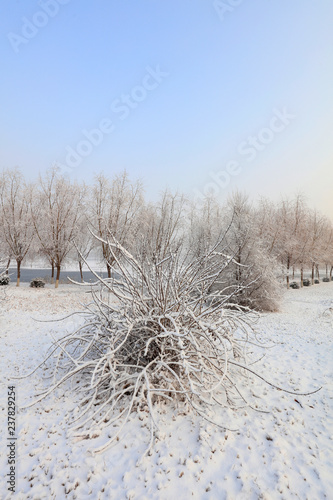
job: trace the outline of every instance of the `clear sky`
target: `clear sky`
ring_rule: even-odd
[[[305,193],[311,205],[333,216],[333,0],[139,0],[40,0],[3,0],[0,5],[0,46],[1,68],[0,91],[1,129],[0,168],[19,166],[30,180],[57,162],[66,173],[74,178],[91,182],[95,172],[114,173],[126,168],[132,179],[141,178],[145,185],[148,199],[154,199],[164,187],[199,196],[212,189],[223,200],[231,189],[246,190],[253,198],[264,194],[276,200],[281,194]]]

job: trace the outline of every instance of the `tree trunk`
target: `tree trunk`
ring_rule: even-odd
[[[320,280],[319,269],[319,264],[317,264],[316,267],[316,275],[318,280]]]
[[[333,266],[331,266],[330,273],[330,279],[332,280]]]
[[[295,270],[294,265],[292,269],[293,269],[292,279],[294,280],[295,276]]]
[[[83,262],[79,261],[79,267],[81,279],[81,283],[85,282],[84,281],[83,276],[82,263]]]
[[[8,258],[5,274],[8,275],[9,273],[9,268],[11,260],[10,256],[9,259]]]
[[[55,288],[58,288],[59,284],[60,272],[61,268],[60,265],[58,265],[56,266],[57,272],[56,277]]]
[[[16,286],[19,287],[20,283],[20,272],[21,264],[21,260],[17,260],[17,282]]]
[[[54,278],[55,268],[54,263],[52,260],[51,267],[51,284],[55,283],[54,282]]]
[[[287,283],[287,289],[289,289],[289,280],[290,282],[289,278],[290,262],[290,258],[288,255],[287,262],[287,277],[286,275]]]
[[[109,263],[107,261],[107,270],[108,278],[111,278],[111,267]]]
[[[326,278],[328,278],[328,264],[326,264]]]
[[[315,265],[316,264],[312,263],[312,286],[314,283],[314,275]]]
[[[301,287],[303,287],[303,280],[304,274],[303,265],[301,268]]]

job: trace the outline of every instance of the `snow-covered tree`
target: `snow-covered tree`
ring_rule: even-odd
[[[310,215],[304,197],[299,195],[294,199],[295,223],[295,245],[293,253],[294,255],[294,266],[296,266],[300,269],[301,277],[301,287],[303,287],[304,271],[310,264],[310,249],[309,226],[309,219]]]
[[[324,217],[322,223],[321,249],[321,262],[324,264],[326,272],[326,279],[329,275],[331,280],[332,276],[333,256],[333,224],[328,218]]]
[[[190,203],[187,212],[188,240],[188,245],[192,250],[192,254],[198,256],[204,254],[210,246],[212,246],[226,226],[226,215],[220,203],[213,197],[206,197],[204,201],[199,204],[194,201]]]
[[[311,270],[312,284],[314,283],[315,273],[319,279],[319,265],[324,259],[325,246],[324,242],[325,234],[325,220],[321,214],[316,210],[312,210],[309,215],[308,231],[310,248],[309,249],[309,257],[311,266]]]
[[[277,217],[277,223],[281,227],[280,236],[280,242],[278,248],[278,258],[284,266],[286,270],[286,276],[287,288],[289,288],[290,282],[290,271],[299,263],[300,253],[301,237],[304,233],[303,228],[305,210],[304,209],[304,201],[302,196],[298,195],[292,200],[286,198],[282,200],[278,208]]]
[[[143,188],[140,182],[131,182],[128,177],[125,171],[119,175],[114,176],[111,180],[101,174],[96,177],[92,192],[92,196],[89,211],[89,218],[91,227],[94,234],[100,238],[101,251],[107,268],[108,277],[111,278],[111,268],[114,262],[113,256],[110,254],[107,242],[109,237],[114,237],[125,247],[130,249],[135,241],[137,235],[139,231],[140,217],[140,213],[144,205]]]
[[[78,224],[77,232],[75,237],[74,246],[72,253],[73,259],[78,263],[81,281],[82,282],[84,281],[83,274],[83,268],[84,264],[93,250],[96,248],[97,244],[96,238],[94,238],[91,232],[88,228],[89,221],[87,215],[88,208],[85,202],[81,209],[81,215]],[[84,195],[84,199],[87,197]]]
[[[199,254],[207,249],[207,245],[218,238],[221,233],[226,234],[217,252],[221,257],[221,272],[219,278],[214,284],[215,291],[228,285],[235,297],[235,302],[257,309],[272,310],[277,309],[281,293],[278,281],[279,270],[277,266],[277,261],[273,251],[275,235],[272,228],[267,226],[263,211],[254,208],[250,203],[246,195],[237,192],[230,196],[226,204],[222,205],[212,198],[207,198],[200,210],[193,206],[190,212],[190,246]],[[233,259],[227,269],[223,269],[223,260],[227,254]]]
[[[79,222],[82,215],[81,208],[83,202],[84,192],[80,186],[76,184],[71,184],[67,178],[62,177],[57,173],[57,169],[50,169],[44,177],[40,177],[38,189],[36,187],[33,196],[35,200],[32,212],[35,231],[39,241],[42,252],[56,268],[56,278],[55,287],[58,288],[60,276],[61,267],[73,246],[73,244],[79,230]]]
[[[267,241],[260,235],[262,230],[260,222],[256,217],[256,211],[249,201],[247,196],[236,191],[229,198],[225,209],[228,214],[229,224],[229,229],[226,234],[226,239],[228,251],[233,257],[233,265],[227,269],[233,272],[225,277],[222,274],[222,279],[227,279],[229,286],[240,290],[237,296],[237,302],[258,310],[277,310],[282,294],[281,288],[278,280],[279,270],[277,261],[271,251],[272,241],[267,246]]]
[[[133,250],[134,255],[139,259],[142,265],[148,262],[159,262],[168,257],[179,248],[183,247],[185,227],[185,220],[184,213],[186,201],[182,195],[174,194],[166,191],[161,194],[160,198],[156,203],[147,205],[145,209],[141,214],[140,224],[135,246]]]
[[[16,259],[17,267],[17,287],[20,283],[21,269],[21,265],[31,246],[34,236],[34,230],[30,210],[30,187],[26,184],[22,175],[18,169],[4,171],[1,177],[0,192],[1,214],[1,229],[2,239],[5,245],[5,252],[8,256],[10,263],[10,258]]]

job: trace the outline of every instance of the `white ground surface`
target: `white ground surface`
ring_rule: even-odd
[[[90,297],[81,288],[69,285],[58,288],[34,289],[9,287],[7,301],[0,301],[0,356],[1,376],[0,399],[1,417],[0,440],[0,498],[31,499],[174,499],[247,499],[333,499],[333,356],[332,351],[333,329],[333,282],[287,292],[280,313],[263,315],[258,326],[263,337],[276,343],[255,367],[270,380],[288,389],[306,392],[322,386],[321,391],[309,396],[296,396],[272,389],[259,380],[246,382],[253,394],[252,405],[270,412],[260,413],[248,408],[235,412],[228,410],[221,412],[220,420],[235,431],[223,431],[199,420],[197,416],[173,415],[170,409],[161,410],[159,439],[155,442],[153,456],[146,457],[139,467],[135,464],[143,452],[149,436],[145,414],[134,415],[124,431],[123,439],[103,454],[93,456],[89,450],[106,442],[110,428],[89,440],[78,440],[70,436],[64,421],[65,415],[77,405],[69,384],[57,394],[26,410],[20,410],[17,416],[17,481],[15,494],[8,492],[5,475],[8,471],[7,456],[7,386],[15,382],[19,406],[29,402],[41,386],[40,371],[26,379],[14,381],[12,376],[28,372],[41,360],[51,341],[50,334],[61,336],[75,327],[79,320],[72,317],[60,323],[39,323],[35,319],[54,319],[77,308]]]

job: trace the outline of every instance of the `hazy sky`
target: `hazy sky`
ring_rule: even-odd
[[[265,195],[275,198],[303,191],[311,204],[333,217],[333,0],[164,0],[98,0],[94,2],[86,0],[2,0],[0,7],[0,42],[1,72],[0,89],[1,131],[0,168],[19,166],[31,180],[56,162],[72,177],[90,182],[96,172],[115,173],[126,168],[132,179],[141,178],[146,186],[147,197],[154,200],[164,187],[200,196],[211,189],[222,199],[234,188],[245,190],[252,196]]]

